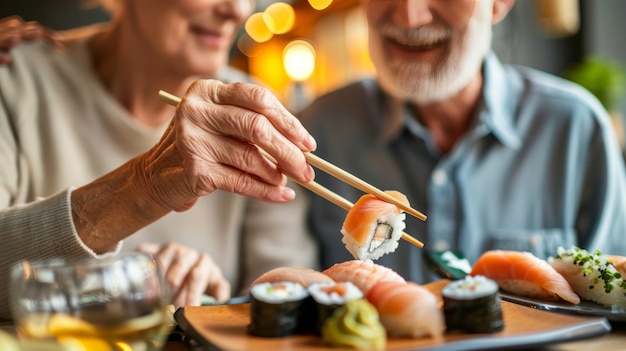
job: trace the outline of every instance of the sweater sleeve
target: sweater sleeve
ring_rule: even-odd
[[[0,319],[10,319],[10,272],[12,265],[21,260],[28,259],[44,259],[56,257],[88,257],[103,258],[114,254],[120,249],[119,244],[116,251],[101,255],[97,255],[81,242],[75,230],[71,214],[71,188],[50,197],[26,204],[7,208],[0,211],[0,237],[2,241],[0,248],[0,280],[6,283],[0,284]]]

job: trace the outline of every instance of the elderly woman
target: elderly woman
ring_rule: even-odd
[[[8,317],[7,286],[9,267],[16,260],[66,256],[101,256],[138,248],[155,254],[164,269],[177,306],[199,304],[203,292],[223,300],[246,285],[262,272],[278,266],[316,267],[317,251],[304,226],[305,198],[296,194],[297,188],[287,187],[284,173],[300,181],[313,180],[313,171],[300,152],[315,149],[315,141],[289,112],[267,90],[248,83],[225,83],[248,80],[245,76],[227,67],[228,52],[236,31],[252,10],[251,0],[127,0],[110,0],[103,4],[112,14],[111,22],[66,32],[61,46],[45,41],[27,42],[12,49],[9,64],[0,66],[0,234],[3,240],[0,255],[0,317]],[[177,108],[161,103],[156,95],[161,88],[184,98]],[[268,161],[254,145],[261,147],[278,160],[278,166]],[[5,36],[4,49],[18,42],[13,37]]]

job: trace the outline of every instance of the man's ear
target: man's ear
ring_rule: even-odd
[[[492,13],[492,24],[496,24],[506,17],[506,16],[514,4],[516,0],[493,0]]]

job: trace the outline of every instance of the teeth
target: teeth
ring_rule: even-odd
[[[427,49],[435,47],[445,41],[449,36],[449,29],[442,27],[424,27],[409,29],[401,28],[389,23],[384,23],[379,28],[380,32],[390,40],[404,47],[418,49]]]
[[[418,43],[410,41],[404,40],[399,40],[396,38],[389,38],[393,41],[399,45],[405,47],[419,50],[423,50],[430,49],[436,46],[442,42],[441,40],[426,42],[422,42]]]

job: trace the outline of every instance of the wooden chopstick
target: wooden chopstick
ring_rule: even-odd
[[[315,181],[311,181],[306,183],[302,183],[293,179],[291,180],[302,186],[319,195],[325,199],[344,209],[348,211],[352,208],[354,204],[346,199],[335,193],[331,191]],[[422,242],[415,238],[404,232],[403,232],[401,238],[406,241],[420,248],[421,248],[425,245]]]
[[[323,198],[336,205],[348,211],[355,205],[348,200],[337,194],[320,184],[314,181],[312,181],[305,183],[300,182],[291,178],[293,182],[294,182],[300,185],[317,194]],[[402,239],[420,248],[421,248],[425,245],[422,242],[415,238],[404,232],[402,234]],[[276,163],[276,160],[263,149],[258,148],[261,153],[272,162]]]
[[[304,154],[309,164],[310,164],[318,168],[344,182],[366,193],[371,194],[389,203],[393,204],[419,219],[425,221],[427,217],[423,214],[388,194],[338,167],[309,152],[305,152]]]
[[[388,194],[353,175],[330,163],[309,152],[303,152],[308,163],[335,177],[340,180],[362,191],[373,195],[385,201],[393,204],[410,214],[421,220],[425,221],[427,217],[423,214]],[[173,94],[160,90],[159,93],[159,97],[166,103],[176,106],[180,103],[181,99]]]
[[[159,90],[159,98],[163,101],[171,105],[176,106],[181,102],[181,98],[177,96],[163,90]]]

